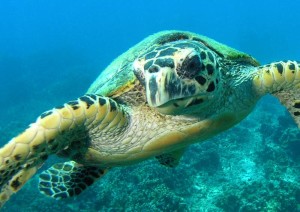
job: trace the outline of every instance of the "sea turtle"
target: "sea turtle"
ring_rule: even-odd
[[[241,52],[203,36],[189,32],[179,31],[164,31],[150,36],[120,56],[105,69],[90,87],[85,95],[41,114],[25,131],[11,140],[0,151],[0,201],[2,205],[33,176],[49,155],[54,154],[71,159],[71,161],[54,165],[40,174],[39,188],[42,193],[58,199],[77,195],[100,178],[112,167],[136,163],[155,156],[162,165],[170,167],[176,166],[188,145],[208,139],[240,122],[252,111],[257,101],[264,95],[269,93],[279,98],[289,111],[299,126],[300,120],[300,98],[297,90],[300,84],[300,66],[296,61],[277,62],[262,66],[251,56]]]

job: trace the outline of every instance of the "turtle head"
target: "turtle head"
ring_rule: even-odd
[[[135,73],[144,83],[147,101],[150,106],[156,108],[160,113],[173,115],[176,114],[187,114],[195,113],[204,108],[208,103],[212,101],[218,90],[220,79],[220,74],[217,54],[203,44],[195,41],[187,40],[179,40],[155,47],[137,58],[133,64]]]

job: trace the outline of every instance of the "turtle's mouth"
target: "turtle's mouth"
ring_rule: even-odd
[[[204,105],[207,99],[207,96],[202,95],[200,96],[194,96],[181,98],[175,99],[172,100],[160,105],[157,107],[156,108],[160,113],[170,115],[182,114],[184,112],[182,111],[189,112],[187,111],[192,112],[193,110],[194,109],[198,109],[200,105]]]

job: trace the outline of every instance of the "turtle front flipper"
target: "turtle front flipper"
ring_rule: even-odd
[[[300,63],[295,61],[288,61],[286,62],[277,62],[269,64],[264,66],[258,67],[258,71],[254,74],[253,82],[254,88],[259,95],[263,95],[269,93],[277,97],[280,101],[288,110],[294,119],[300,129]]]
[[[96,180],[103,176],[108,170],[101,168],[89,166],[84,166],[80,165],[73,161],[69,161],[71,162],[59,163],[54,165],[47,170],[41,173],[39,179],[39,188],[40,192],[48,196],[58,199],[66,198],[78,195],[89,186],[93,184]]]
[[[118,129],[126,127],[128,122],[126,113],[123,107],[110,98],[94,95],[86,95],[74,101],[69,102],[44,113],[22,133],[13,139],[0,150],[0,207],[6,202],[12,194],[18,191],[35,173],[51,153],[52,154],[60,153],[72,148],[72,151],[75,155],[67,155],[72,158],[76,158],[76,153],[82,153],[88,149],[89,135],[88,130],[95,127],[101,131]]]

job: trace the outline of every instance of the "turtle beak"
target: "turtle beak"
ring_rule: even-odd
[[[175,72],[174,68],[166,67],[158,68],[160,67],[155,67],[154,70],[150,67],[145,73],[145,81],[146,95],[148,104],[152,107],[160,107],[173,100],[180,100],[178,104],[181,102],[183,107],[186,104],[182,100],[195,95],[197,89],[194,81],[190,80],[184,80],[178,77],[177,73]]]
[[[178,78],[175,77],[175,75],[169,67],[166,67],[162,68],[157,68],[156,72],[150,72],[151,68],[145,73],[145,77],[146,93],[147,101],[151,107],[158,107],[164,104],[174,97],[175,97],[177,92],[181,90],[181,85],[178,81]],[[173,84],[172,89],[169,89],[170,85],[169,81],[172,80]]]

